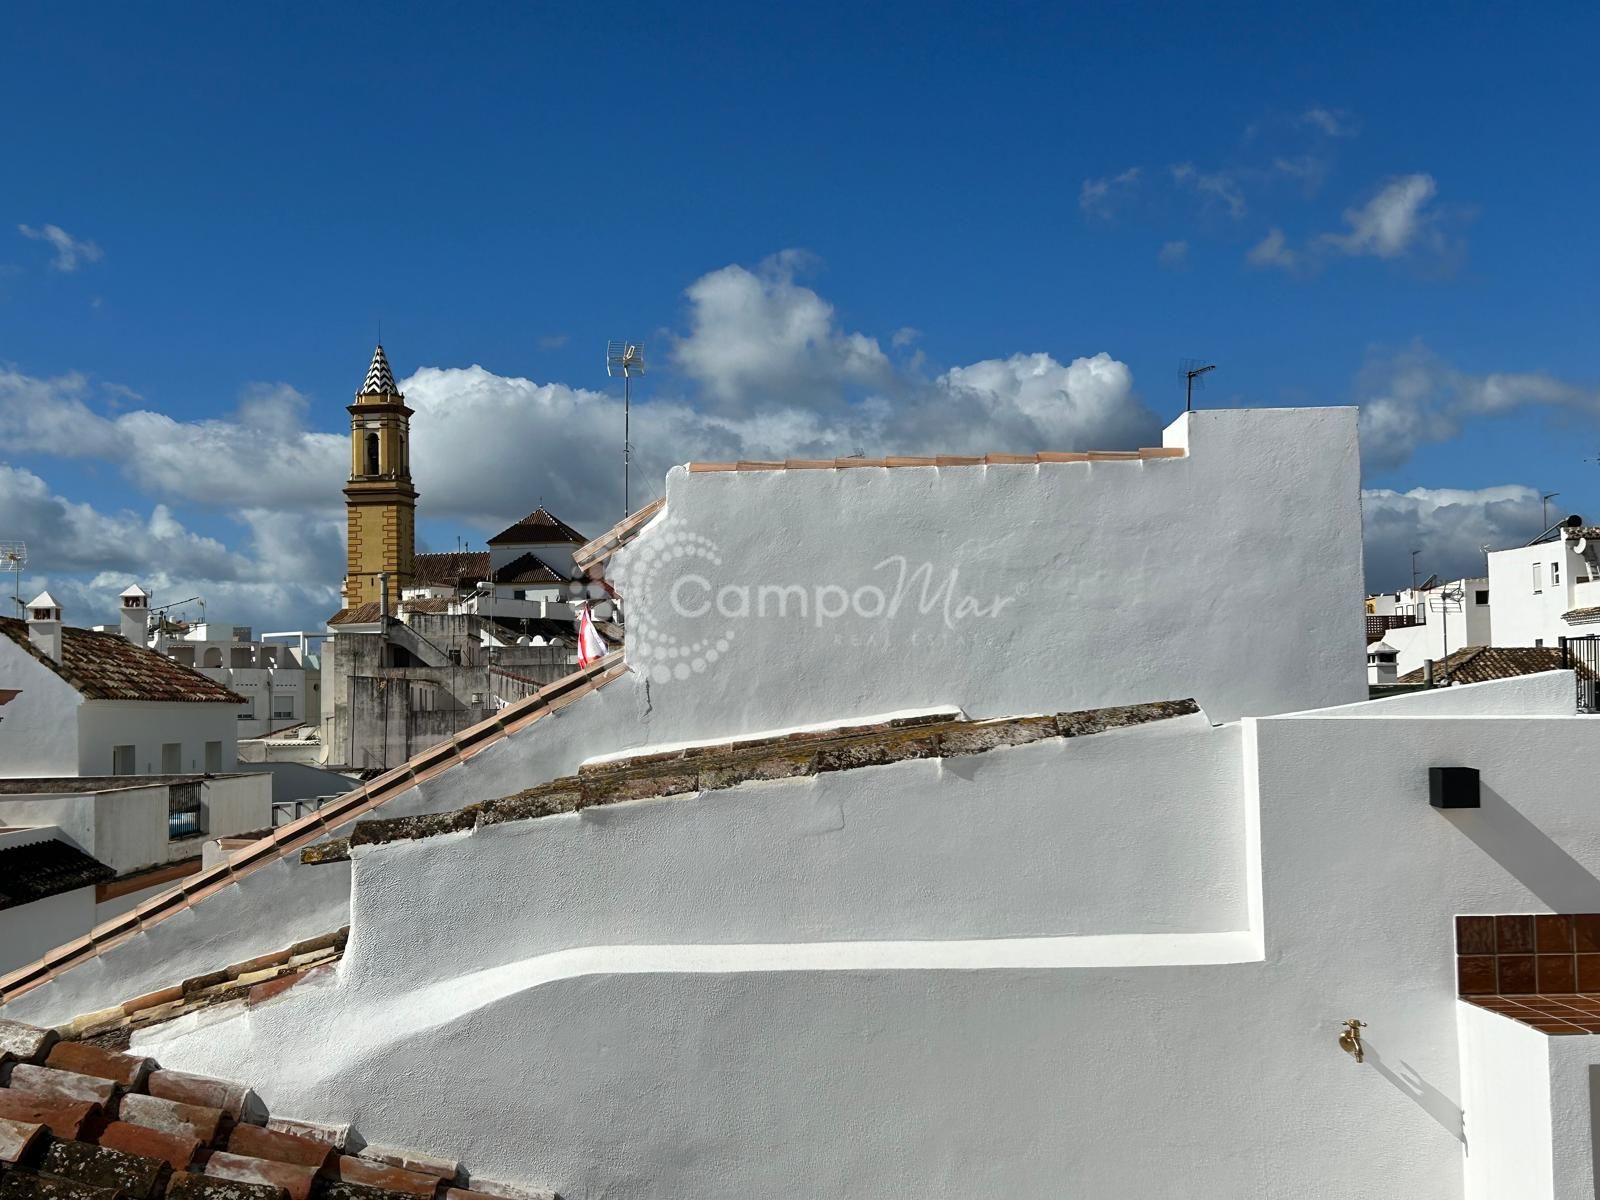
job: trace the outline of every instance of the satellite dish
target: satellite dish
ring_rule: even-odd
[[[1574,551],[1579,554],[1584,554],[1588,546],[1588,539],[1584,537],[1578,537],[1574,544]]]

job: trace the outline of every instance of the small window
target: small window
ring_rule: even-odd
[[[220,773],[222,769],[222,743],[218,741],[208,741],[205,745],[205,770],[209,773]]]
[[[1489,589],[1479,589],[1475,591],[1475,605],[1485,605],[1489,604]]]
[[[1534,643],[1535,647],[1544,647],[1544,638],[1535,638]]]
[[[366,446],[366,475],[375,476],[379,474],[380,457],[379,436],[377,432],[369,432],[366,436],[365,442]]]
[[[1560,584],[1560,564],[1553,561],[1550,565],[1550,582],[1552,586],[1556,586]]]
[[[1533,589],[1535,593],[1539,593],[1542,589],[1542,564],[1535,562],[1532,566],[1532,577]]]
[[[118,776],[135,774],[135,747],[131,745],[121,745],[112,747],[112,774]]]
[[[167,743],[162,745],[161,761],[163,774],[176,774],[182,771],[181,753],[182,749],[181,743]]]
[[[515,600],[526,600],[526,591],[523,589],[514,589],[511,597]]]
[[[274,719],[293,719],[294,715],[292,698],[281,698],[274,696],[273,715]]]

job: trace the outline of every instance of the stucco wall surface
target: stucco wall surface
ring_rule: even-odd
[[[1552,1047],[1567,1039],[1551,1037],[1530,1027],[1460,1001],[1457,1006],[1464,1111],[1470,1115],[1464,1165],[1464,1200],[1553,1200],[1551,1080]]]
[[[366,1137],[403,1144],[445,1144],[486,1173],[614,1197],[812,1194],[1325,1198],[1387,1196],[1456,1200],[1464,1194],[1462,1100],[1451,923],[1459,912],[1594,911],[1600,908],[1600,825],[1584,775],[1600,743],[1600,725],[1581,718],[1266,718],[1246,724],[1245,788],[1260,780],[1259,836],[1266,959],[1177,966],[1062,965],[1071,958],[1040,953],[1031,972],[970,948],[1015,942],[963,943],[966,961],[901,971],[904,951],[882,943],[825,942],[785,947],[611,947],[607,954],[568,951],[416,986],[438,969],[394,955],[380,977],[377,945],[353,936],[344,969],[324,986],[196,1031],[171,1026],[150,1043],[171,1066],[236,1072],[264,1082],[267,1102],[330,1118],[354,1114]],[[432,877],[436,900],[395,936],[459,918],[461,889],[477,858],[468,839],[431,839],[432,860],[411,867]],[[1480,767],[1484,807],[1444,814],[1428,806],[1426,766],[1442,762]],[[1076,842],[1102,837],[1116,805],[1086,806],[1038,842],[1041,870],[1054,870]],[[1123,859],[1122,894],[1165,885],[1139,872],[1140,836],[1097,850]],[[1366,1020],[1367,1063],[1357,1065],[1335,1045],[1341,1020]],[[451,1064],[427,1080],[427,1102],[404,1085],[420,1061]],[[304,1032],[333,1022],[342,1037],[312,1054]],[[909,854],[936,841],[942,824],[906,831]],[[568,908],[596,902],[580,878],[571,880]],[[1126,769],[1139,771],[1145,744],[1127,738]],[[659,878],[635,877],[633,888],[659,889]],[[1153,933],[1119,943],[1132,955]],[[1071,795],[1070,766],[1054,771]],[[730,914],[750,900],[730,891]],[[623,969],[622,956],[657,955]]]
[[[82,935],[92,924],[95,905],[95,887],[88,886],[61,893],[27,904],[0,909],[0,974],[33,961],[53,947]]]
[[[73,688],[8,638],[0,638],[0,687],[20,693],[0,709],[0,777],[47,777],[70,776],[80,773],[77,733],[77,712],[82,700]]]
[[[134,744],[136,774],[162,773],[162,746],[170,742],[181,745],[180,772],[205,771],[205,742],[222,742],[222,771],[229,772],[236,768],[238,731],[237,706],[220,703],[158,703],[138,701],[93,700],[82,703],[78,725],[79,767],[71,773],[86,775],[112,775],[112,746]]]
[[[1350,701],[1365,695],[1356,409],[1218,411],[1187,414],[1166,431],[1167,445],[1189,447],[1184,458],[1010,466],[668,474],[666,510],[612,561],[629,614],[628,662],[651,676],[655,740],[734,733],[890,709],[952,702],[974,717],[1077,709],[1193,695],[1214,721]]]
[[[927,760],[595,808],[563,816],[488,826],[471,833],[355,848],[350,986],[421,982],[574,947],[614,942],[703,944],[1216,932],[1247,928],[1240,727],[1214,727],[1197,715],[1143,728],[997,750],[970,758]],[[455,898],[447,912],[437,904],[442,889]]]
[[[1571,716],[1576,714],[1575,675],[1570,671],[1551,671],[1507,679],[1428,690],[1297,713],[1296,717],[1333,717],[1368,716],[1380,718],[1414,715],[1507,716]]]

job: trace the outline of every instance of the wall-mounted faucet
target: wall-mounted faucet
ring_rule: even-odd
[[[1344,1021],[1344,1029],[1338,1040],[1340,1048],[1353,1057],[1357,1063],[1363,1063],[1364,1055],[1360,1029],[1366,1027],[1366,1023],[1357,1019],[1352,1018]]]

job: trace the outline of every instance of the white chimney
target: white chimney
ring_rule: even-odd
[[[135,584],[130,586],[121,593],[121,634],[126,641],[141,647],[148,647],[149,594]]]
[[[61,608],[48,591],[44,591],[27,605],[28,617],[27,622],[30,641],[39,652],[58,664],[62,662],[62,639]]]

